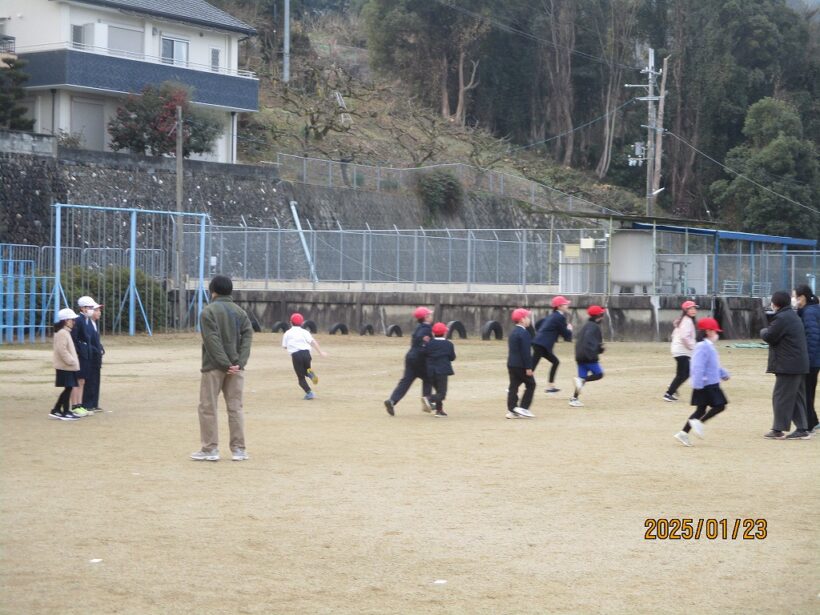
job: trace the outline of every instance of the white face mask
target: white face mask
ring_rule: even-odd
[[[791,299],[791,305],[793,309],[797,309],[799,307],[798,304],[797,298],[793,296]]]

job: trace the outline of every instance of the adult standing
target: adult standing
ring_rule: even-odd
[[[663,397],[666,402],[673,402],[678,400],[677,392],[680,386],[690,377],[690,361],[697,342],[696,337],[696,322],[695,317],[699,306],[693,301],[689,300],[681,304],[682,313],[674,322],[671,345],[671,353],[676,363],[676,374]]]
[[[761,339],[769,344],[769,351],[767,373],[774,373],[776,379],[772,397],[774,418],[772,430],[763,436],[770,439],[809,439],[811,435],[807,428],[805,387],[805,375],[810,371],[805,332],[800,318],[792,308],[790,294],[784,291],[777,291],[772,295],[771,304],[774,313],[767,327],[760,331]],[[793,421],[796,427],[795,431],[786,435]]]
[[[417,323],[411,337],[411,346],[405,356],[405,364],[404,373],[391,395],[384,403],[387,413],[391,416],[395,416],[395,406],[405,395],[417,377],[422,380],[422,409],[426,412],[432,412],[433,408],[430,397],[432,390],[431,382],[427,372],[424,348],[433,336],[432,331],[433,311],[428,308],[420,306],[414,311],[413,316]]]
[[[90,335],[89,340],[90,363],[82,398],[82,405],[89,411],[97,412],[103,410],[99,406],[100,383],[101,373],[102,357],[105,351],[101,341],[101,337],[99,329],[99,321],[101,317],[101,311],[102,305],[98,305],[95,309],[89,311],[90,318],[90,322],[93,328],[93,332],[89,331]]]
[[[201,440],[201,449],[191,454],[191,459],[198,461],[219,461],[217,411],[219,395],[221,390],[227,408],[232,458],[235,462],[248,459],[245,447],[243,410],[242,403],[245,367],[249,358],[253,332],[249,317],[232,299],[232,281],[228,276],[216,275],[209,284],[211,302],[203,310],[200,317],[200,327],[202,339],[202,362],[199,406],[198,410]]]
[[[820,301],[808,285],[801,285],[794,289],[794,298],[798,314],[802,320],[805,332],[809,359],[809,371],[805,377],[807,420],[807,426],[809,430],[816,430],[820,427],[815,407],[815,397],[818,378],[818,372],[820,372]]]

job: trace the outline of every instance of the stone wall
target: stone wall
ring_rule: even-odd
[[[54,157],[57,153],[57,140],[53,135],[24,132],[0,130],[0,152],[46,156]]]

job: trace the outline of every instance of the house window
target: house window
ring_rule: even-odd
[[[221,49],[217,48],[210,48],[211,56],[210,54],[211,64],[211,70],[214,72],[219,72],[220,68],[220,63]]]
[[[72,46],[76,48],[93,47],[94,41],[94,24],[87,24],[83,25],[71,25],[71,36]]]
[[[188,60],[188,41],[162,37],[162,59],[163,63],[187,66]]]
[[[110,51],[115,54],[118,52],[124,55],[135,55],[142,56],[143,50],[143,32],[138,30],[109,25],[108,30],[108,46]]]

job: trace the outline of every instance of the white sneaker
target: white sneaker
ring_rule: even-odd
[[[426,396],[421,397],[422,406],[422,410],[426,413],[431,413],[434,409],[430,398]]]
[[[674,435],[674,438],[678,440],[682,445],[687,447],[691,447],[692,445],[689,440],[688,433],[680,431]]]
[[[535,415],[528,409],[520,407],[513,408],[513,412],[523,417],[528,418],[535,418]]]
[[[508,411],[505,416],[506,419],[520,419],[527,418],[522,416],[518,415],[511,411]]]
[[[206,452],[201,450],[193,453],[190,456],[191,459],[197,461],[219,461],[220,458],[219,453],[217,450],[210,452]]]
[[[583,407],[584,405],[579,399],[575,398],[571,398],[569,402],[569,405],[573,407]]]
[[[687,422],[691,428],[695,433],[701,440],[704,436],[704,427],[703,422],[697,419],[691,419]]]
[[[576,390],[579,391],[582,389],[585,383],[585,380],[577,376],[573,378]]]
[[[232,461],[243,461],[249,459],[248,455],[244,449],[238,449],[232,452]]]

